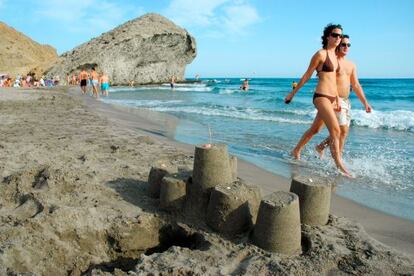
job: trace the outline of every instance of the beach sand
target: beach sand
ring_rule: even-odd
[[[414,223],[375,211],[336,196],[332,200],[333,208],[328,225],[321,227],[302,226],[302,255],[289,257],[268,252],[248,243],[247,235],[228,240],[212,232],[202,221],[188,219],[180,213],[168,213],[158,210],[159,200],[148,197],[148,176],[151,166],[171,166],[187,171],[192,169],[194,147],[176,142],[167,137],[173,137],[175,118],[162,114],[109,106],[90,97],[81,97],[78,87],[68,91],[64,88],[49,89],[0,89],[0,275],[31,272],[35,275],[79,275],[83,273],[128,275],[143,274],[178,275],[191,273],[196,275],[245,274],[269,275],[274,274],[314,275],[327,274],[361,274],[382,275],[414,273]],[[288,189],[289,180],[262,170],[251,164],[239,160],[239,177],[261,188],[263,194]]]

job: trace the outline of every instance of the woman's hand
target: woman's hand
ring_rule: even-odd
[[[339,96],[337,96],[335,102],[334,106],[334,110],[337,112],[340,112],[341,110],[341,106]]]
[[[285,100],[284,100],[286,104],[289,104],[293,98],[294,95],[293,90],[292,92],[288,94],[285,98]]]

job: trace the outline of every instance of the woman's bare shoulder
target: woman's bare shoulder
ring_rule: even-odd
[[[314,55],[314,57],[322,58],[326,56],[326,51],[325,49],[321,49],[317,51]]]

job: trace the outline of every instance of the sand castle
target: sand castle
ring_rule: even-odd
[[[186,217],[195,217],[202,220],[213,230],[228,238],[232,238],[242,235],[249,236],[252,243],[266,250],[286,255],[297,255],[302,253],[301,240],[301,224],[312,225],[324,225],[328,222],[331,194],[331,184],[320,178],[311,179],[301,176],[293,176],[290,192],[278,191],[262,199],[260,190],[257,186],[247,184],[241,179],[237,178],[237,158],[228,154],[227,146],[223,144],[208,144],[195,147],[194,163],[192,172],[178,173],[176,169],[163,167],[152,167],[148,179],[149,187],[148,192],[151,197],[160,198],[159,207],[165,210],[182,211]]]

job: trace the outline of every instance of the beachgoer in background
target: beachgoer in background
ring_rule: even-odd
[[[343,152],[344,145],[349,132],[349,129],[351,121],[350,113],[351,105],[349,98],[350,92],[353,90],[361,102],[364,106],[367,113],[371,113],[372,109],[367,100],[358,79],[356,64],[345,58],[349,51],[351,45],[350,40],[348,35],[344,35],[339,46],[338,45],[337,52],[338,60],[341,66],[341,71],[337,78],[338,92],[340,99],[341,110],[336,113],[340,128],[340,151]],[[328,136],[325,140],[315,147],[316,151],[319,153],[321,158],[323,157],[324,150],[329,144],[330,140]],[[310,133],[313,137],[316,133]],[[322,123],[320,128],[324,127]],[[303,147],[305,145],[299,145]]]
[[[102,72],[100,77],[101,93],[104,96],[108,96],[109,84],[109,77],[103,72]]]
[[[31,87],[32,77],[31,75],[27,74],[26,77],[26,87]]]
[[[12,85],[12,79],[9,77],[8,77],[5,82],[4,85],[6,87],[11,87]]]
[[[129,82],[129,86],[132,87],[134,87],[134,80],[130,80]]]
[[[171,77],[170,84],[171,89],[174,89],[176,80],[176,78],[174,75]]]
[[[93,91],[93,95],[97,98],[99,97],[98,93],[99,79],[98,73],[96,71],[94,67],[93,68],[92,66],[90,75],[91,79],[91,83]]]
[[[46,77],[42,76],[39,81],[40,85],[44,87],[45,86],[45,82],[44,78]]]
[[[80,73],[78,78],[80,81],[80,85],[82,92],[82,93],[84,96],[87,92],[87,82],[89,78],[89,75],[83,67]]]
[[[297,82],[295,81],[293,81],[292,84],[292,90],[294,90],[297,86]]]
[[[244,91],[248,91],[249,89],[249,83],[247,78],[245,79],[244,80],[241,86],[240,85],[240,89]]]
[[[61,76],[58,75],[54,76],[52,80],[53,82],[52,83],[52,87],[53,85],[56,86],[60,84],[60,77]]]
[[[20,80],[19,78],[18,78],[17,77],[14,83],[13,87],[20,87],[20,83],[21,85]]]
[[[313,103],[317,109],[317,113],[312,125],[304,134],[298,144],[306,144],[309,140],[309,132],[313,132],[314,127],[319,127],[321,120],[327,126],[330,136],[330,147],[331,153],[339,172],[349,177],[353,177],[343,163],[340,150],[340,127],[333,108],[339,108],[339,98],[337,88],[336,77],[340,70],[340,66],[335,51],[336,47],[340,44],[342,35],[342,29],[341,25],[330,24],[325,27],[322,38],[322,42],[323,48],[317,51],[313,56],[310,62],[308,69],[302,77],[295,89],[286,96],[285,101],[288,105],[294,96],[311,77],[315,69],[319,79],[313,97]],[[300,148],[296,147],[292,152],[293,158],[300,159]]]
[[[74,72],[72,75],[72,83],[71,84],[73,85],[77,85],[77,78]]]
[[[70,76],[68,72],[66,75],[66,81],[65,85],[67,86],[70,85]]]

